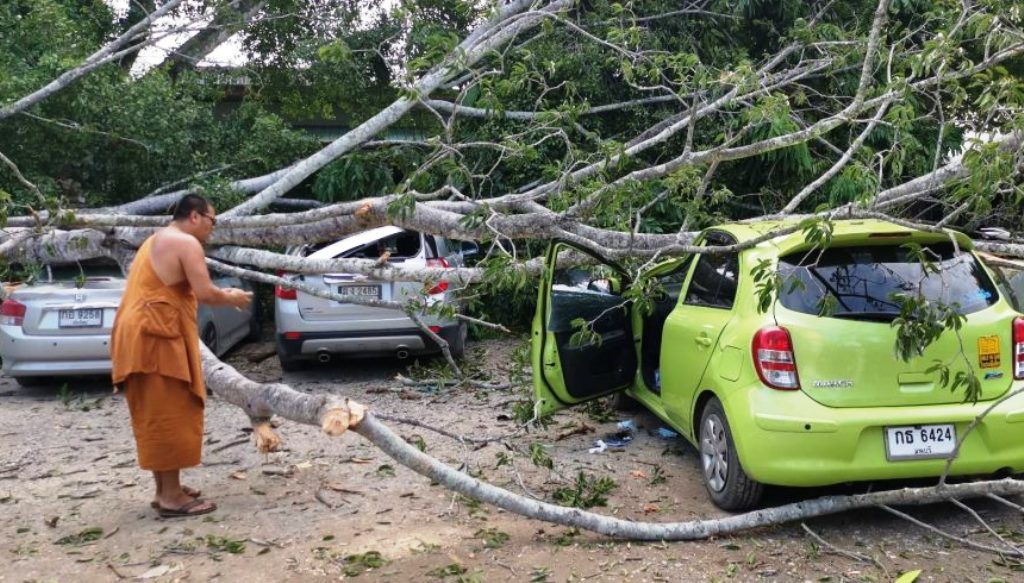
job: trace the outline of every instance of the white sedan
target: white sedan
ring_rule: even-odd
[[[10,291],[0,307],[0,355],[3,373],[24,386],[38,385],[60,377],[109,374],[111,370],[109,342],[112,325],[126,282],[124,275],[116,264],[104,261],[90,261],[77,265],[44,268],[38,280],[29,284],[4,286]],[[200,304],[198,319],[201,338],[216,354],[221,355],[243,339],[257,339],[260,332],[258,315],[252,309],[241,311],[228,307],[213,308]],[[214,284],[223,287],[249,287],[243,281],[233,277],[218,277],[214,274]]]

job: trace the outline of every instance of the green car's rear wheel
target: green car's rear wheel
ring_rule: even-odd
[[[744,471],[740,463],[727,419],[720,401],[713,397],[707,402],[701,415],[698,449],[701,463],[703,480],[708,493],[716,505],[724,510],[733,511],[747,510],[753,507],[759,502],[763,492],[763,485],[749,478]]]

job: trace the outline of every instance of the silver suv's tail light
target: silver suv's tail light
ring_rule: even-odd
[[[759,377],[764,384],[772,388],[780,390],[798,390],[800,386],[790,333],[785,328],[774,326],[768,326],[757,331],[754,336],[752,344],[752,350],[755,367]]]
[[[275,297],[282,300],[297,300],[297,290],[294,288],[286,287],[279,284],[275,286]],[[279,271],[277,274],[278,277],[283,277],[287,278],[289,274]]]
[[[0,307],[0,325],[23,326],[26,309],[26,305],[12,299],[8,299],[3,301]]]
[[[1013,358],[1013,362],[1014,378],[1018,380],[1024,380],[1024,318],[1016,318],[1013,323],[1013,348],[1012,352]]]
[[[428,295],[436,295],[446,292],[449,286],[448,282],[442,280],[426,291]],[[432,267],[449,268],[450,266],[449,262],[444,258],[436,258],[434,259],[427,259],[426,263],[427,267]]]

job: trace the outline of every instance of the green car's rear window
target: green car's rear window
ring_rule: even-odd
[[[928,272],[903,246],[861,246],[829,248],[822,253],[802,251],[780,258],[779,270],[784,279],[779,301],[788,309],[807,314],[820,314],[826,294],[835,297],[835,307],[830,316],[843,318],[890,319],[899,314],[899,306],[893,295],[921,293],[928,301],[957,306],[961,315],[979,311],[995,303],[999,297],[995,286],[972,254],[962,251],[958,254],[951,243],[923,245],[924,253],[938,269],[938,273]]]

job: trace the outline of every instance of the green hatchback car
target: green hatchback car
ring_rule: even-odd
[[[883,221],[835,221],[830,246],[814,249],[801,231],[768,239],[735,253],[701,254],[660,262],[643,275],[656,283],[644,302],[630,301],[621,294],[630,282],[621,267],[565,242],[554,242],[549,249],[532,330],[532,360],[536,398],[543,414],[619,391],[640,402],[691,442],[699,452],[706,489],[716,505],[731,512],[757,506],[765,485],[808,487],[850,482],[939,476],[959,443],[950,475],[1018,474],[1024,471],[1024,393],[1004,399],[966,436],[967,428],[992,402],[1024,387],[1024,319],[1000,290],[1005,288],[979,260],[965,234],[915,231]],[[894,321],[900,311],[899,294],[918,294],[934,304],[952,306],[965,318],[958,333],[946,332],[908,362],[897,357]],[[745,242],[779,230],[785,223],[719,225],[701,233],[696,244],[721,246]],[[965,402],[964,389],[951,390],[933,365],[942,362],[951,379],[964,370],[980,380],[977,402]],[[764,307],[753,272],[766,269],[784,282]]]

